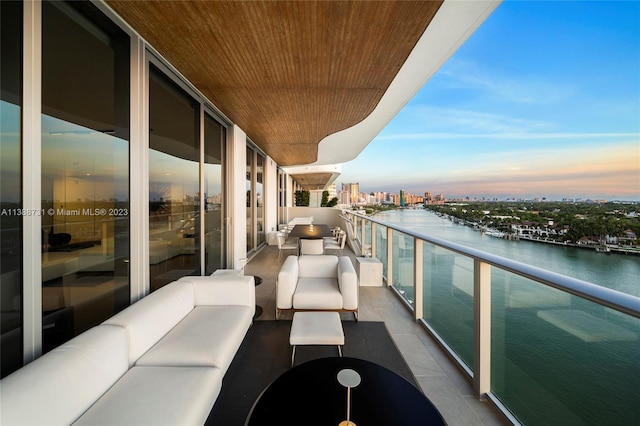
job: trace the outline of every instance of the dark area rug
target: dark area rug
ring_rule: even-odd
[[[221,392],[205,424],[212,426],[243,426],[252,406],[263,390],[278,377],[290,368],[291,360],[291,348],[289,344],[289,336],[292,321],[254,321],[224,378]],[[379,364],[395,372],[418,387],[417,383],[409,367],[397,348],[383,322],[343,321],[343,327],[345,335],[344,356],[363,359]],[[337,346],[297,346],[295,364],[297,365],[316,358],[338,356]]]

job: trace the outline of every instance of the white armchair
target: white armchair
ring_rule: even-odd
[[[356,319],[358,319],[359,288],[357,274],[349,256],[319,255],[312,256],[288,256],[281,268],[276,283],[276,320],[282,311],[326,311],[353,312]]]

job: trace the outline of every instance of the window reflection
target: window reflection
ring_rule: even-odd
[[[20,126],[22,98],[21,93],[22,29],[22,2],[2,2],[0,4],[0,48],[1,55],[0,66],[0,208],[0,300],[1,310],[0,325],[1,329],[0,354],[0,377],[4,377],[21,366],[23,357],[22,342],[23,321],[22,302],[22,215],[17,213],[22,208],[21,190],[21,131]]]
[[[129,66],[128,37],[88,4],[70,4],[59,2],[43,2],[42,111],[42,219],[41,239],[42,272],[43,349],[47,351],[89,328],[100,323],[129,304],[129,173],[128,169],[129,157]]]
[[[256,208],[256,226],[257,246],[259,246],[265,242],[264,218],[263,197],[264,196],[263,179],[265,157],[257,152],[256,157],[256,198],[255,202]]]
[[[165,77],[157,68],[152,65],[150,75],[150,146],[149,161],[150,165],[149,186],[149,259],[152,291],[186,275],[200,275],[199,232],[200,227],[199,208],[199,104]]]
[[[224,268],[226,261],[224,255],[224,226],[223,222],[224,216],[223,178],[224,174],[222,158],[223,154],[224,142],[226,138],[226,129],[212,118],[206,114],[205,119],[205,142],[204,147],[205,153],[203,169],[204,173],[205,221],[205,250],[206,274],[212,274],[216,269]]]
[[[253,177],[253,165],[254,151],[248,147],[246,150],[246,236],[247,252],[252,251],[254,247],[253,218],[254,208],[252,187]]]

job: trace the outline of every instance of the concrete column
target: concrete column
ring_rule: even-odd
[[[229,191],[227,198],[229,205],[229,215],[226,220],[227,228],[229,235],[229,245],[228,249],[229,257],[229,267],[233,269],[240,269],[245,265],[247,256],[246,247],[247,242],[246,237],[246,150],[247,143],[246,133],[235,124],[230,130],[228,150],[229,157],[228,160]]]

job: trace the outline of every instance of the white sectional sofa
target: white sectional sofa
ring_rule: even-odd
[[[209,277],[184,277],[163,287],[107,320],[39,358],[0,381],[0,425],[67,425],[71,424],[110,425],[195,425],[204,423],[221,389],[223,377],[252,322],[255,309],[255,289],[253,276],[225,275]]]

